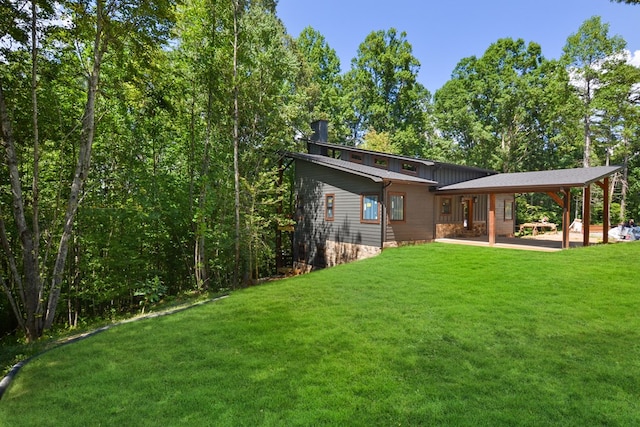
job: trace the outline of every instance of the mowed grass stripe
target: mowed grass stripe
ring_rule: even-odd
[[[639,272],[640,244],[631,243],[569,250],[552,253],[434,244],[388,250],[378,257],[236,292],[226,299],[168,316],[122,325],[78,343],[47,352],[24,367],[0,404],[0,422],[4,425],[228,425],[232,426],[275,425],[640,425],[640,287]]]

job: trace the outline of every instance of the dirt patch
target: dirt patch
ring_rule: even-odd
[[[534,236],[532,235],[519,237],[522,239],[540,240],[555,241],[562,242],[562,232],[558,231],[557,233],[539,233]],[[599,233],[591,232],[589,238],[589,243],[597,243],[603,241],[603,235],[601,229]],[[569,232],[569,238],[570,242],[583,242],[583,233],[577,232]]]

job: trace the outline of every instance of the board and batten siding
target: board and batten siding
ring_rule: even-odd
[[[332,256],[325,253],[328,244],[332,245],[336,243],[381,248],[382,244],[381,224],[360,223],[361,194],[377,194],[380,198],[382,185],[371,180],[304,161],[296,160],[295,171],[297,194],[296,226],[294,238],[294,257],[318,268],[333,264]],[[334,218],[331,222],[325,219],[325,201],[328,194],[334,195]]]
[[[390,195],[395,194],[404,194],[405,198],[405,221],[386,221],[385,245],[401,244],[404,242],[419,242],[432,241],[435,237],[434,233],[433,204],[435,199],[435,195],[429,191],[429,187],[424,185],[410,185],[394,183],[385,189],[385,207],[389,207]],[[384,217],[390,218],[389,214]]]

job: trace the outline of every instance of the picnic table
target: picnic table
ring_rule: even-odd
[[[546,229],[555,233],[557,233],[557,227],[555,223],[545,222],[533,222],[521,224],[519,230],[522,234],[523,229],[532,229],[532,234],[537,235],[539,231],[543,231]]]

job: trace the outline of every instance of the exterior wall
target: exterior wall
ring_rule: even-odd
[[[427,186],[417,185],[395,184],[395,183],[385,189],[385,209],[390,199],[389,195],[396,193],[404,194],[405,198],[405,221],[385,221],[385,246],[394,246],[410,242],[425,242],[432,241],[435,237],[433,223],[433,204],[436,196],[431,192]],[[386,219],[391,216],[385,215]]]
[[[296,224],[294,236],[294,258],[299,262],[321,268],[338,263],[360,258],[364,253],[371,253],[371,248],[381,249],[382,245],[382,219],[379,224],[364,223],[360,222],[361,194],[378,194],[380,202],[382,185],[365,178],[338,171],[332,170],[305,161],[295,160],[296,183],[298,204],[295,215]],[[325,202],[327,193],[334,196],[334,218],[331,222],[325,219]],[[381,209],[378,217],[383,217]]]
[[[435,197],[434,213],[435,221],[435,238],[455,237],[467,234],[478,236],[487,234],[488,204],[488,197],[485,195],[466,195],[464,196],[456,195],[450,196],[439,196]],[[474,198],[473,207],[473,230],[466,230],[465,225],[465,205],[464,200],[469,198]],[[450,213],[443,213],[443,204],[446,200],[450,200]]]
[[[449,164],[440,163],[433,166],[433,172],[429,179],[437,181],[439,186],[443,186],[487,176],[488,172],[483,170]]]
[[[356,260],[368,258],[377,255],[381,252],[381,248],[374,246],[326,240],[325,253],[326,266],[328,267]]]
[[[473,197],[473,196],[440,196],[436,197],[436,225],[435,230],[436,238],[456,237],[464,235],[471,235],[478,236],[488,234],[487,225],[489,208],[488,203],[488,196],[484,195],[477,195],[477,201],[474,205],[473,220],[473,231],[466,230],[464,226],[464,205],[461,200],[466,197]],[[514,194],[496,194],[496,216],[495,223],[497,236],[506,236],[510,237],[514,235],[515,217]],[[443,199],[452,199],[451,214],[443,214],[441,211]],[[511,208],[511,219],[505,218],[505,213],[509,211],[504,207],[509,204]]]

